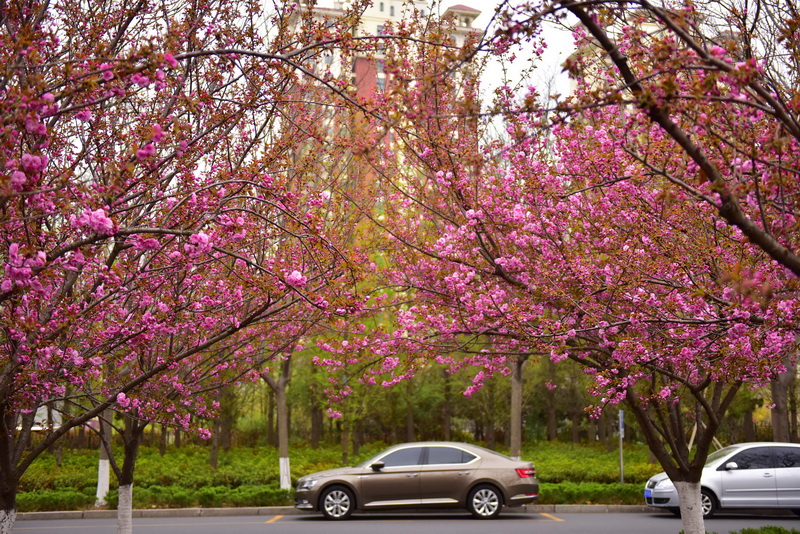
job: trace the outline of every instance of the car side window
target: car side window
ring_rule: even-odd
[[[379,460],[384,462],[385,467],[392,467],[416,465],[420,464],[422,448],[420,447],[412,447],[395,451],[388,454]]]
[[[735,462],[740,470],[743,469],[757,469],[772,468],[773,466],[772,455],[769,447],[761,447],[743,451],[737,454],[729,460],[726,464],[730,462]]]
[[[787,447],[775,447],[773,450],[775,454],[776,468],[785,468],[800,467],[800,449]]]
[[[428,447],[428,458],[426,463],[430,465],[447,464],[464,464],[469,462],[476,458],[476,456],[468,452],[458,448],[441,446]]]

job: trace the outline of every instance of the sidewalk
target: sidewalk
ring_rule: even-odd
[[[314,512],[302,511],[290,506],[282,507],[205,508],[163,509],[141,509],[133,511],[133,518],[184,517],[262,516],[313,514]],[[565,513],[649,513],[670,512],[643,505],[525,505],[513,508],[506,508],[505,513],[548,513],[552,514]],[[16,521],[35,520],[88,519],[92,518],[99,519],[116,518],[117,510],[84,510],[80,511],[32,512],[17,513]]]

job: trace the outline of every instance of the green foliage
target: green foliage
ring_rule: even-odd
[[[552,483],[540,482],[540,497],[537,504],[615,504],[620,505],[643,504],[642,486],[638,484],[605,483],[591,482],[570,482]]]
[[[19,512],[40,511],[49,511],[78,510],[91,508],[95,502],[95,494],[94,490],[87,492],[80,491],[72,488],[55,490],[53,489],[43,489],[21,493],[17,497],[17,508]]]
[[[779,526],[765,526],[757,528],[746,528],[740,531],[733,532],[732,534],[800,534],[798,530],[793,528],[789,530],[783,527]]]
[[[611,484],[620,482],[619,463],[619,452],[617,447],[610,451],[598,445],[591,445],[557,442],[538,442],[525,445],[522,452],[522,458],[533,462],[537,470],[537,477],[541,482],[558,483],[566,481],[579,482],[595,482]],[[626,444],[623,451],[624,465],[624,479],[626,483],[644,483],[651,476],[663,470],[659,464],[650,462],[648,449],[644,446]]]

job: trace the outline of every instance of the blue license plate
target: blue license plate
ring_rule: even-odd
[[[644,497],[647,498],[651,498],[652,494],[652,490],[650,489],[645,489],[644,492]]]

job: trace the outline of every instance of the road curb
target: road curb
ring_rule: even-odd
[[[298,510],[293,507],[283,507],[206,508],[158,509],[135,509],[132,514],[134,518],[196,517],[257,516],[292,515],[309,514],[309,512]],[[641,505],[526,505],[506,509],[506,513],[657,513],[663,510]],[[94,519],[103,519],[116,518],[117,510],[83,510],[78,511],[26,512],[17,514],[16,521],[35,520]]]

